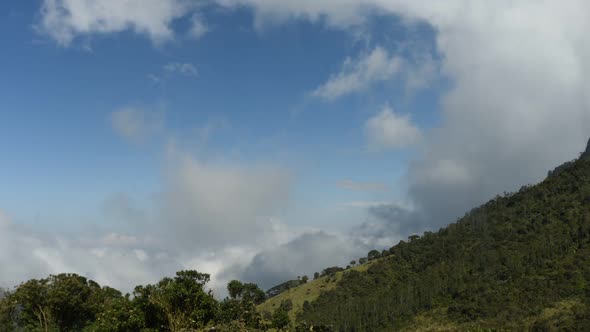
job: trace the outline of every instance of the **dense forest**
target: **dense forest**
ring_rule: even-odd
[[[311,282],[305,277],[283,283],[265,292],[256,285],[233,280],[227,286],[229,297],[218,301],[206,287],[210,275],[195,271],[181,271],[154,284],[137,286],[129,295],[74,274],[52,275],[44,279],[32,279],[11,290],[0,291],[0,332],[9,331],[243,331],[284,330],[307,331],[484,330],[531,330],[535,331],[590,330],[590,166],[589,153],[584,153],[581,158],[558,167],[539,185],[522,187],[518,192],[496,197],[480,207],[473,209],[455,223],[436,231],[412,236],[387,250],[371,250],[367,256],[345,268],[331,267],[315,275]],[[297,315],[293,317],[292,303],[285,292],[322,283],[333,283],[310,301],[305,301]],[[281,303],[270,312],[258,309],[263,302],[278,298],[280,293]]]
[[[585,153],[579,160],[566,163],[539,185],[522,187],[518,192],[497,197],[482,206],[471,211],[458,221],[436,232],[427,232],[420,236],[415,235],[393,247],[363,273],[352,270],[345,272],[337,287],[320,295],[318,299],[305,306],[298,319],[302,321],[333,326],[337,331],[388,331],[406,328],[415,330],[424,319],[464,329],[522,330],[552,331],[557,330],[590,330],[590,162]]]

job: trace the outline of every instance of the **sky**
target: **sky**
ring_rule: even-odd
[[[590,5],[585,1],[473,1],[330,0],[316,1],[228,0],[43,0],[35,1],[5,1],[0,4],[0,70],[0,286],[11,287],[24,280],[70,271],[129,292],[136,285],[154,282],[184,268],[212,274],[211,288],[222,297],[226,283],[234,278],[257,283],[263,288],[357,258],[373,248],[387,248],[410,235],[441,228],[495,195],[541,181],[550,169],[579,155],[590,135],[590,46],[585,35],[590,29]]]

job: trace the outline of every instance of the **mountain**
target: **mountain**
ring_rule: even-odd
[[[438,231],[415,235],[383,252],[382,258],[375,260],[365,269],[354,268],[343,271],[332,286],[306,299],[303,294],[306,288],[313,290],[327,281],[317,280],[290,290],[271,301],[291,302],[304,303],[292,308],[292,315],[301,324],[329,326],[336,331],[381,331],[404,330],[412,331],[495,330],[529,330],[542,331],[565,330],[590,330],[590,157],[590,144],[580,159],[570,162],[537,185],[522,187],[518,192],[496,197],[485,204],[468,212],[463,218]],[[292,302],[289,294],[299,294],[299,298]]]
[[[581,158],[582,159],[586,159],[590,158],[590,138],[589,140],[586,147],[585,151],[582,153]]]
[[[456,222],[435,232],[413,235],[387,250],[373,250],[346,268],[331,266],[316,274],[311,282],[305,277],[283,283],[265,293],[255,284],[231,280],[227,286],[229,297],[217,300],[207,286],[211,276],[194,270],[177,271],[173,277],[165,277],[155,284],[138,285],[131,294],[126,294],[76,274],[64,273],[26,281],[5,293],[0,291],[0,332],[23,331],[103,332],[210,331],[510,331],[590,331],[590,156],[588,148],[579,158],[558,167],[544,181],[534,186],[524,186],[518,192],[496,197],[485,204],[470,211]]]

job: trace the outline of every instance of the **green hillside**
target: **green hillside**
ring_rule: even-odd
[[[364,264],[352,267],[349,269],[341,272],[337,272],[332,276],[323,276],[317,279],[313,280],[294,288],[292,288],[276,296],[270,298],[261,304],[257,306],[258,311],[264,314],[262,316],[267,316],[272,313],[283,304],[289,301],[292,307],[288,312],[289,318],[293,321],[295,320],[297,315],[303,311],[304,303],[306,302],[310,303],[318,298],[321,293],[334,289],[346,271],[365,271],[375,262],[373,261]]]
[[[496,197],[480,207],[472,210],[455,223],[436,232],[427,232],[420,236],[413,236],[390,249],[387,256],[375,262],[364,271],[353,269],[342,272],[337,281],[328,287],[320,288],[324,281],[318,280],[294,289],[260,306],[261,311],[288,299],[292,299],[298,322],[331,326],[340,331],[362,331],[421,330],[425,331],[464,330],[590,330],[590,162],[582,159],[568,164],[538,185],[524,187],[516,193]],[[304,300],[311,302],[303,307]]]
[[[590,331],[590,154],[584,153],[581,159],[557,167],[540,185],[522,187],[518,192],[497,197],[469,212],[458,221],[438,231],[415,235],[385,251],[371,250],[361,264],[344,270],[337,267],[326,268],[316,280],[305,282],[307,278],[284,283],[270,290],[271,299],[255,284],[231,280],[227,286],[229,297],[217,300],[208,289],[209,275],[193,270],[178,271],[173,277],[165,277],[155,284],[138,285],[131,294],[126,294],[78,275],[65,273],[26,281],[13,289],[0,292],[0,331],[128,332],[187,331],[505,331]]]

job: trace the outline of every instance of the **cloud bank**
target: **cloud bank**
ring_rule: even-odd
[[[450,222],[470,208],[501,192],[539,181],[555,165],[578,156],[590,134],[590,46],[586,35],[590,28],[590,2],[573,0],[564,2],[506,1],[468,2],[459,0],[437,1],[365,0],[288,1],[260,0],[217,0],[215,4],[228,8],[247,6],[255,12],[257,26],[280,24],[296,19],[324,22],[332,28],[349,30],[364,23],[376,14],[400,16],[409,26],[417,22],[429,24],[436,33],[436,48],[440,61],[425,56],[418,70],[406,70],[403,59],[379,46],[345,61],[341,69],[313,92],[316,97],[331,100],[369,89],[375,84],[397,78],[403,70],[421,75],[405,74],[410,86],[427,84],[428,79],[409,79],[440,73],[450,81],[448,90],[440,101],[440,122],[437,127],[422,134],[419,157],[410,164],[405,179],[408,188],[407,199],[412,202],[412,209],[383,204],[369,209],[372,219],[358,228],[361,237],[374,243],[427,229],[433,229]],[[257,217],[272,213],[283,202],[285,178],[281,173],[228,167],[217,168],[189,158],[180,157],[175,169],[166,179],[162,213],[170,218],[170,227],[177,231],[182,247],[224,245],[223,241],[205,235],[209,233],[239,241],[240,235],[258,231]],[[196,12],[195,2],[175,0],[149,1],[100,1],[44,0],[37,28],[65,47],[77,37],[128,30],[147,36],[156,43],[174,39],[171,22]],[[316,238],[340,250],[349,250],[328,235],[317,234],[304,236],[273,251],[256,254],[254,249],[246,256],[253,257],[252,267],[243,267],[242,275],[254,277],[249,271],[255,270],[274,278],[284,278],[308,259],[306,248],[316,246],[306,242]],[[382,147],[401,147],[417,141],[417,130],[408,119],[389,110],[384,110],[366,123],[368,141]],[[6,236],[2,262],[19,253],[10,253],[9,248],[27,247],[44,248],[41,240],[24,236]],[[118,120],[119,132],[128,137],[141,137],[132,116],[130,121],[124,117]],[[153,256],[148,252],[126,256],[139,261]],[[43,261],[31,261],[32,271],[43,268]],[[47,250],[46,261],[52,261],[51,250]],[[68,266],[55,259],[56,266]],[[114,253],[113,260],[124,259]],[[14,276],[20,272],[3,271]]]

